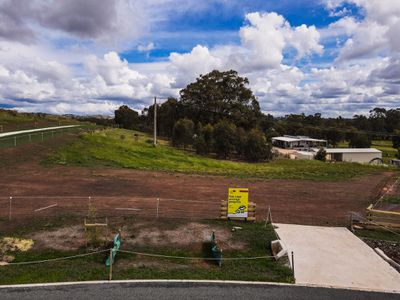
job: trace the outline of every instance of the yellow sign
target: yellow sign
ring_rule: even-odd
[[[247,218],[248,216],[248,199],[249,189],[247,188],[229,188],[228,201],[228,217],[242,217]]]

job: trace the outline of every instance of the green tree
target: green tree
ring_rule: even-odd
[[[178,147],[183,146],[183,148],[193,143],[194,128],[194,124],[193,121],[186,118],[177,121],[173,128],[172,141],[173,145]]]
[[[329,144],[336,146],[339,142],[343,140],[344,136],[344,135],[339,129],[335,128],[331,128],[327,130],[326,130],[325,134]]]
[[[202,133],[206,146],[206,153],[208,153],[212,152],[214,144],[213,134],[214,130],[214,127],[210,124],[208,124],[202,128]]]
[[[365,134],[354,134],[350,139],[350,141],[349,146],[352,148],[369,148],[371,145],[371,141],[367,135]]]
[[[245,151],[246,142],[247,138],[247,134],[245,130],[243,128],[239,127],[236,130],[235,145],[235,149],[238,155],[240,156],[244,155]]]
[[[171,97],[161,104],[157,104],[157,128],[158,134],[163,136],[170,137],[172,136],[173,128],[175,124],[179,119],[183,118],[183,108],[181,104],[177,99]],[[146,108],[142,111],[143,119],[143,126],[142,126],[144,130],[152,130],[153,126],[154,118],[154,104]]]
[[[214,145],[215,151],[219,157],[225,158],[226,160],[235,148],[236,126],[232,123],[226,120],[222,120],[216,124],[214,128],[214,134],[213,132],[214,141]]]
[[[192,82],[185,88],[180,91],[181,102],[184,106],[185,111],[185,115],[195,122],[200,122],[204,124],[217,124],[221,119],[226,119],[238,126],[246,128],[253,128],[262,115],[260,109],[259,104],[252,92],[247,86],[249,83],[248,79],[238,76],[237,72],[232,70],[224,72],[215,70],[205,75],[200,75],[193,84]]]
[[[139,121],[139,114],[135,111],[125,105],[123,105],[118,108],[114,113],[115,115],[114,120],[115,118],[115,123],[121,125],[123,128],[128,129],[133,129],[137,128]]]
[[[316,153],[315,158],[316,160],[323,161],[325,162],[326,160],[326,150],[324,148],[320,148],[318,152]]]
[[[400,148],[400,129],[395,129],[393,133],[394,135],[392,136],[392,140],[393,148]]]
[[[252,129],[248,134],[247,136],[245,145],[244,150],[244,155],[247,160],[252,161],[258,161],[266,159],[269,155],[268,152],[268,148],[264,134],[259,130],[257,129]]]
[[[201,134],[199,135],[197,135],[194,139],[193,145],[195,149],[197,154],[199,154],[203,155],[208,153],[208,151],[206,143],[203,135]]]
[[[279,133],[274,129],[276,128],[268,128],[270,129],[266,130],[265,135],[268,142],[271,142],[272,138],[275,137],[279,136]]]

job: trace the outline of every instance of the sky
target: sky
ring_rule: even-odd
[[[278,116],[294,113],[314,114],[318,112],[327,117],[351,117],[355,114],[367,114],[373,107],[400,108],[400,0],[155,0],[0,0],[0,108],[8,108],[28,112],[43,112],[59,114],[110,115],[123,103],[139,111],[153,102],[155,96],[162,101],[169,97],[178,97],[181,89],[201,75],[216,69],[222,71],[233,69],[250,80],[249,85],[260,103],[262,111]]]

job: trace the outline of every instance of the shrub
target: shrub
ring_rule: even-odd
[[[324,148],[320,148],[318,152],[316,153],[315,158],[316,160],[323,161],[325,162],[326,160],[326,150]]]
[[[206,143],[203,135],[200,135],[196,137],[193,144],[197,154],[207,154],[208,152],[207,145]]]
[[[271,148],[267,145],[265,136],[264,135],[260,130],[256,129],[252,129],[248,134],[245,144],[244,149],[244,155],[247,160],[252,161],[258,161],[266,159],[272,156],[271,152]]]

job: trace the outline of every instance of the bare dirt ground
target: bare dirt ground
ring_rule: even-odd
[[[6,217],[8,212],[8,196],[21,197],[13,199],[13,217],[20,218],[66,211],[86,212],[90,203],[106,215],[127,214],[138,214],[154,218],[158,212],[159,217],[194,218],[219,218],[220,201],[227,198],[228,187],[248,187],[250,191],[250,200],[257,204],[257,220],[265,219],[268,205],[272,209],[273,222],[318,225],[347,225],[349,211],[364,214],[367,206],[374,201],[386,184],[395,174],[389,172],[338,182],[320,182],[301,180],[259,180],[206,176],[201,176],[111,168],[86,168],[63,166],[46,167],[39,163],[45,153],[66,140],[62,140],[53,140],[42,143],[35,143],[19,147],[0,150],[0,192],[0,216]],[[35,212],[35,210],[56,204],[54,208]],[[88,196],[93,197],[89,202]]]
[[[211,234],[213,230],[218,238],[219,245],[225,249],[244,249],[246,244],[235,241],[234,242],[232,232],[228,229],[220,226],[200,223],[196,222],[190,222],[176,226],[175,228],[168,228],[148,221],[123,226],[121,232],[124,242],[125,249],[139,249],[145,247],[161,247],[173,245],[180,249],[184,248],[197,249],[201,250],[203,243],[210,241]],[[75,250],[86,246],[86,240],[90,241],[90,237],[86,238],[86,236],[83,224],[47,230],[41,230],[29,235],[29,238],[33,240],[35,249],[47,249],[49,248],[62,251]],[[99,232],[97,237],[101,240],[111,240],[113,234],[118,231],[110,229],[111,232],[107,238],[104,231]]]

